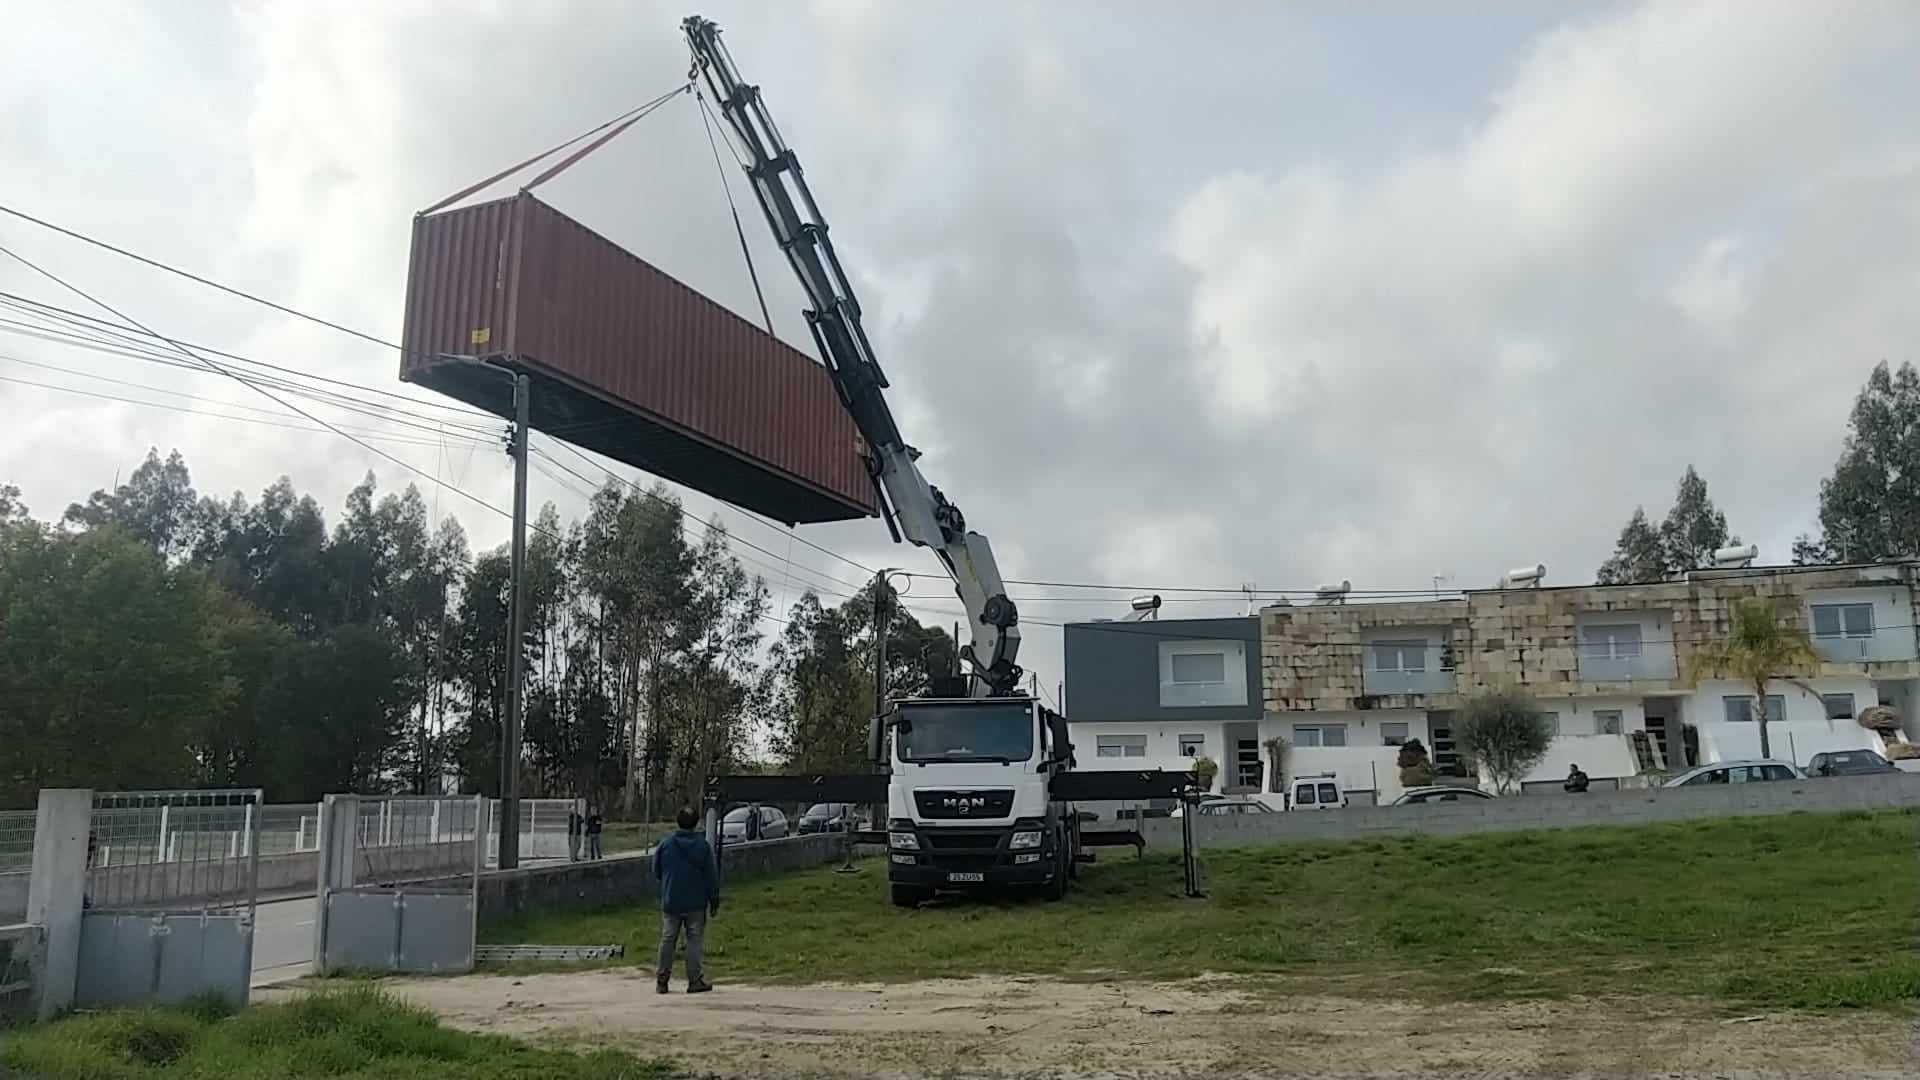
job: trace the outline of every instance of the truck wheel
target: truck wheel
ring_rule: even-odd
[[[1067,851],[1064,844],[1056,845],[1056,854],[1053,878],[1042,886],[1042,897],[1049,902],[1061,900],[1066,896],[1069,886],[1068,878],[1071,853]]]
[[[913,908],[922,902],[931,898],[929,891],[917,886],[894,883],[890,885],[891,899],[894,906],[905,908]]]

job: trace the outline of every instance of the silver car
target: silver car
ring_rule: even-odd
[[[1492,795],[1476,788],[1434,785],[1408,788],[1392,802],[1393,806],[1435,803],[1447,803],[1491,799]]]
[[[721,824],[721,834],[724,841],[733,842],[782,838],[788,835],[788,823],[783,811],[771,806],[742,806],[729,811],[723,818]]]
[[[1805,774],[1791,763],[1769,759],[1754,759],[1711,763],[1682,772],[1665,782],[1662,786],[1668,788],[1750,782],[1806,779]]]

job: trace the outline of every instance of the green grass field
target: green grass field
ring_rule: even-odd
[[[230,1015],[220,1008],[142,1009],[78,1015],[8,1033],[0,1042],[0,1073],[75,1080],[143,1080],[147,1078],[210,1077],[239,1080],[293,1077],[390,1078],[409,1080],[539,1080],[559,1076],[598,1080],[640,1080],[674,1075],[672,1068],[613,1051],[579,1054],[534,1048],[503,1037],[471,1034],[443,1027],[430,1014],[402,1003],[370,986],[352,986],[300,998],[288,1004],[260,1006]]]
[[[1050,904],[1034,899],[958,900],[904,912],[888,905],[882,863],[868,860],[854,877],[819,870],[734,886],[708,936],[708,965],[716,979],[894,980],[987,973],[1185,977],[1207,972],[1280,975],[1269,984],[1299,990],[1454,999],[1675,993],[1745,1004],[1827,1007],[1875,1005],[1920,997],[1920,959],[1914,944],[1919,816],[1894,812],[1726,819],[1631,828],[1597,828],[1445,838],[1411,837],[1211,851],[1203,855],[1209,898],[1183,899],[1177,857],[1104,853],[1065,902]],[[557,944],[626,943],[628,964],[651,965],[658,919],[650,905],[593,914],[535,918],[486,928],[485,941]]]

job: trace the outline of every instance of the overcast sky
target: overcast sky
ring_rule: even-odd
[[[1475,17],[1439,18],[1427,4],[1341,5],[709,3],[747,80],[758,83],[824,207],[923,468],[993,540],[1009,578],[1292,589],[1347,577],[1359,588],[1484,587],[1506,567],[1545,561],[1550,583],[1588,582],[1635,503],[1662,514],[1684,465],[1695,463],[1737,532],[1783,562],[1840,447],[1848,405],[1874,362],[1913,360],[1920,282],[1920,12],[1909,3],[1478,4]],[[18,4],[0,41],[0,202],[390,339],[400,334],[409,216],[448,193],[683,81],[686,3],[436,3]],[[334,513],[367,469],[390,491],[417,477],[337,437],[121,404],[0,381],[0,473],[43,518],[133,468],[149,446],[183,451],[202,492],[255,494],[283,473]],[[683,97],[541,191],[562,210],[757,322],[757,310],[696,110]],[[164,276],[8,218],[0,241],[166,334],[345,379],[398,390],[394,353]],[[0,333],[0,375],[218,411],[217,406],[20,364],[24,360],[270,410],[272,404],[222,380]],[[780,556],[743,551],[785,606],[805,583],[862,573],[797,543],[783,533],[690,492],[686,504]],[[510,465],[498,450],[431,438],[384,448],[497,507],[509,504]],[[742,207],[780,335],[811,352],[798,292],[751,205]],[[1029,601],[1024,657],[1049,685],[1060,676],[1057,621],[1120,613],[1120,605]],[[865,566],[935,567],[868,520],[800,532]],[[504,518],[422,481],[439,514],[457,514],[479,548],[505,541]],[[86,303],[0,257],[0,289],[78,309]],[[537,474],[532,498],[579,514],[581,495]],[[945,623],[958,604],[929,580],[921,617]],[[1179,615],[1242,611],[1228,603],[1170,605]]]

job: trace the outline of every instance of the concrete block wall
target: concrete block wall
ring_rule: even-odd
[[[601,860],[483,872],[479,885],[479,919],[483,924],[504,920],[536,909],[544,913],[588,911],[643,902],[657,895],[650,854],[615,855]],[[772,840],[727,844],[721,849],[723,897],[726,883],[838,861],[845,851],[844,835],[813,834]]]
[[[1467,601],[1456,599],[1383,604],[1347,604],[1268,607],[1261,612],[1261,682],[1266,712],[1333,711],[1425,707],[1451,695],[1367,695],[1364,686],[1364,643],[1371,632],[1396,628],[1445,629],[1443,645],[1457,657],[1467,641]]]
[[[1195,841],[1203,847],[1229,847],[1317,840],[1341,841],[1381,835],[1433,834],[1446,835],[1603,825],[1634,825],[1706,818],[1920,807],[1920,774],[1897,774],[1827,778],[1803,781],[1592,792],[1582,795],[1543,795],[1406,806],[1358,807],[1330,811],[1199,817],[1194,822]],[[1181,821],[1149,819],[1144,830],[1153,850],[1180,850]]]

